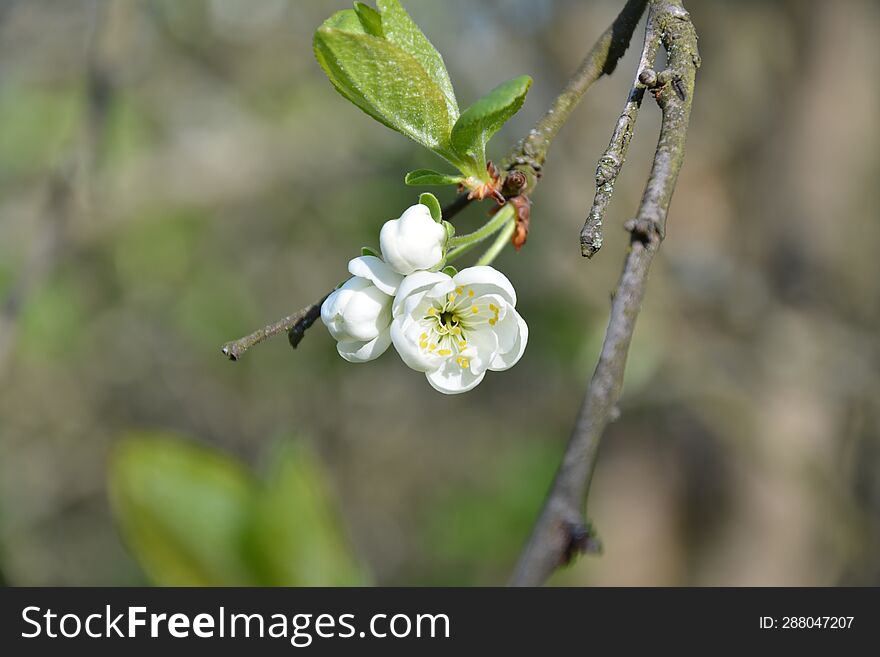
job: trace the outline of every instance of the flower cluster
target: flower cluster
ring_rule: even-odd
[[[428,207],[419,203],[407,209],[400,218],[386,222],[380,232],[381,257],[367,255],[352,259],[347,267],[352,277],[330,295],[322,305],[320,317],[337,343],[338,353],[349,362],[364,362],[377,358],[392,344],[404,362],[410,367],[425,374],[430,384],[441,393],[454,394],[470,390],[481,382],[487,370],[500,371],[511,367],[522,357],[528,338],[528,327],[516,310],[516,294],[509,280],[491,266],[475,266],[456,272],[437,271],[444,263],[447,235],[444,225],[434,220]]]

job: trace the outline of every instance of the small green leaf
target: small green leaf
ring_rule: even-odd
[[[248,472],[233,459],[195,443],[156,433],[133,434],[117,445],[109,469],[109,492],[115,515],[127,544],[152,581],[160,585],[177,586],[229,586],[253,584],[241,543],[256,486]]]
[[[379,12],[372,7],[361,2],[354,2],[354,9],[365,32],[374,36],[381,37],[385,36],[382,25],[382,18]]]
[[[441,270],[441,271],[451,277],[454,277],[458,272],[458,271],[455,267],[451,265],[448,265]]]
[[[454,225],[449,222],[445,220],[441,222],[446,229],[447,233],[447,241],[453,237],[455,233],[455,229]]]
[[[352,9],[346,9],[335,13],[322,24],[322,27],[338,29],[347,32],[362,34],[368,34],[359,13]]]
[[[485,146],[498,129],[521,108],[532,81],[529,76],[521,76],[501,84],[477,101],[461,114],[452,130],[451,140],[454,150],[461,155],[475,157],[481,164],[485,165]]]
[[[373,118],[456,163],[458,159],[449,147],[449,136],[454,120],[449,112],[445,95],[415,58],[390,41],[364,32],[359,19],[356,28],[352,27],[350,18],[338,19],[341,11],[316,31],[313,43],[315,56],[337,91]],[[349,10],[356,17],[356,12]]]
[[[376,250],[370,247],[365,246],[361,248],[361,256],[370,256],[381,257],[381,254]]]
[[[432,193],[424,193],[420,195],[419,203],[429,208],[432,218],[438,223],[442,221],[442,210],[438,200]]]
[[[453,124],[458,117],[459,111],[452,85],[443,58],[397,0],[378,0],[377,5],[381,14],[382,27],[385,37],[415,58],[443,93],[447,104],[447,109]]]
[[[419,169],[407,173],[405,179],[405,184],[412,186],[432,186],[455,185],[459,184],[465,180],[463,176],[442,173],[427,169]]]

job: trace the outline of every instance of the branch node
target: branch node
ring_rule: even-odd
[[[606,152],[598,161],[595,178],[597,187],[608,184],[612,185],[620,171],[622,164],[619,158],[614,153]]]
[[[502,186],[502,194],[507,198],[518,196],[527,185],[528,181],[526,174],[519,170],[512,170],[507,173]]]
[[[562,526],[565,536],[565,544],[561,559],[561,565],[566,566],[571,564],[579,554],[602,554],[603,547],[598,535],[590,522],[578,522],[565,521]]]
[[[639,82],[643,84],[646,88],[651,88],[657,85],[657,74],[655,70],[651,68],[646,68],[639,73],[638,78]]]
[[[640,242],[646,246],[659,243],[664,237],[660,222],[653,219],[642,217],[638,217],[625,222],[624,229],[631,233],[632,240]]]

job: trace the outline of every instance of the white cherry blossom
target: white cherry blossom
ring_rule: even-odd
[[[409,367],[425,373],[430,384],[441,393],[456,394],[470,390],[481,382],[487,370],[500,371],[511,367],[522,357],[528,338],[528,327],[515,309],[516,295],[513,286],[505,276],[490,266],[474,266],[451,276],[441,272],[417,272],[406,277],[398,288],[392,307],[391,339],[398,353]]]

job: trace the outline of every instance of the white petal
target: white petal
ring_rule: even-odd
[[[354,276],[367,279],[381,291],[390,296],[395,296],[403,277],[392,269],[389,265],[376,256],[361,256],[351,260],[348,265],[349,272]]]
[[[468,345],[462,354],[469,359],[470,368],[475,374],[483,372],[489,368],[495,357],[498,352],[498,341],[495,332],[491,330],[481,330],[477,331],[468,331],[467,336],[467,341]]]
[[[370,361],[380,356],[387,350],[391,343],[390,331],[385,330],[372,340],[367,342],[343,341],[337,343],[337,350],[341,357],[350,362],[357,363]]]
[[[426,373],[426,377],[433,388],[444,394],[459,394],[470,390],[477,386],[483,379],[486,371],[475,374],[469,369],[463,369],[454,360],[447,360],[443,366],[431,372]]]
[[[429,220],[436,225],[439,225],[433,219],[429,209],[426,205],[420,204],[416,204],[409,207],[404,211],[399,220],[405,225],[409,223],[415,223],[418,225],[425,223]]]
[[[528,326],[519,314],[512,308],[508,308],[508,316],[496,325],[500,338],[502,333],[515,333],[512,346],[508,350],[497,353],[488,367],[494,371],[502,371],[508,369],[517,363],[523,354],[528,340]]]
[[[356,294],[367,288],[371,287],[371,283],[364,279],[355,277],[350,279],[329,295],[322,305],[321,310],[321,318],[331,335],[335,340],[349,339],[347,323],[345,316],[346,309]]]
[[[477,296],[494,293],[503,296],[508,303],[514,306],[516,305],[516,293],[508,278],[502,273],[490,266],[474,266],[463,270],[457,273],[454,278],[455,284],[459,286],[472,288]]]
[[[398,317],[392,322],[390,331],[392,343],[405,364],[416,371],[426,372],[436,369],[442,362],[442,358],[423,352],[419,346],[419,337],[422,331],[418,324],[407,317]]]
[[[392,316],[397,317],[402,309],[408,297],[419,292],[422,292],[445,280],[452,281],[451,277],[446,274],[439,272],[429,272],[424,271],[414,273],[404,278],[397,291],[392,307]]]
[[[376,337],[389,326],[391,319],[390,309],[391,298],[372,285],[368,285],[365,289],[348,293],[350,297],[342,313],[342,330],[339,339],[352,339],[358,341],[369,341]]]

